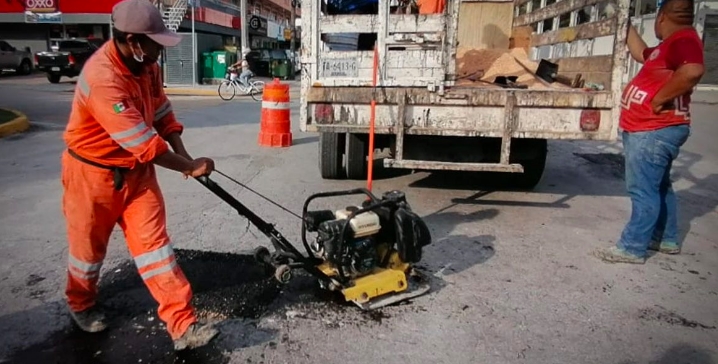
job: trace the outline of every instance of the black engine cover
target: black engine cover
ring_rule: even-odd
[[[416,263],[420,261],[422,257],[422,248],[431,243],[431,237],[429,229],[423,220],[415,213],[405,208],[399,208],[395,211],[394,218],[394,222],[396,237],[397,250],[402,261],[409,263]]]
[[[317,232],[321,224],[327,221],[334,220],[335,216],[333,211],[327,210],[320,210],[318,211],[309,211],[305,214],[304,219],[304,223],[307,231],[312,232]]]

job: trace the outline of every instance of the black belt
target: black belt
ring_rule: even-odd
[[[124,173],[130,170],[129,168],[118,167],[114,166],[108,166],[97,163],[93,161],[88,160],[80,156],[70,149],[68,149],[68,153],[77,160],[90,165],[100,168],[113,171],[114,187],[117,191],[121,190],[124,184]]]

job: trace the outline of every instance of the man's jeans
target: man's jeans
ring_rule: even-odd
[[[686,142],[690,133],[690,127],[686,125],[668,127],[650,132],[623,132],[623,140],[625,159],[625,177],[627,189],[632,201],[632,213],[629,221],[623,231],[617,246],[631,254],[641,257],[645,257],[649,244],[654,241],[678,244],[677,217],[676,197],[673,190],[670,175],[672,163],[678,155],[680,147]]]
[[[253,74],[252,71],[248,70],[246,70],[241,73],[239,77],[239,81],[241,82],[243,86],[248,87],[248,80],[252,75]]]

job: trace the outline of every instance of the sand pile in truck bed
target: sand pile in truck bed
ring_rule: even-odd
[[[505,49],[477,49],[460,47],[457,51],[457,71],[458,79],[456,85],[461,86],[492,87],[499,87],[488,83],[493,83],[497,76],[518,76],[517,83],[526,85],[531,89],[570,88],[557,82],[548,86],[542,83],[534,74],[539,64],[529,59],[523,48]]]

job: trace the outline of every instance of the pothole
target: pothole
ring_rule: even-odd
[[[164,325],[156,315],[157,306],[138,274],[133,262],[129,261],[116,267],[102,277],[99,286],[99,302],[106,307],[110,328],[103,333],[93,334],[84,333],[70,324],[66,330],[55,333],[43,342],[15,353],[9,360],[10,363],[187,363],[224,363],[229,362],[215,342],[206,347],[181,353],[175,353]],[[263,315],[280,294],[281,288],[264,266],[256,262],[251,256],[177,249],[176,258],[193,288],[193,303],[201,320],[253,320]],[[246,325],[239,325],[241,329],[251,327],[251,323]],[[68,315],[61,318],[70,321]],[[232,343],[241,347],[242,343]]]

